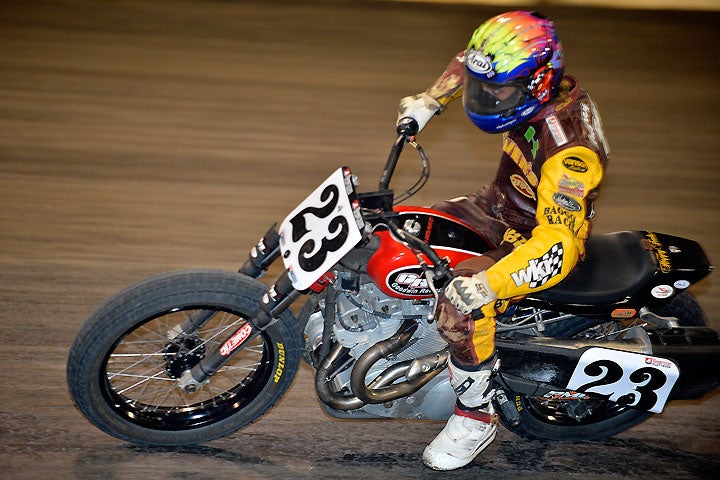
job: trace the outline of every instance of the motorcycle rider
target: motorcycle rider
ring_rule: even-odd
[[[442,112],[451,101],[461,97],[464,108],[471,121],[485,133],[503,133],[502,156],[495,180],[474,193],[437,204],[433,207],[454,215],[486,235],[499,248],[481,257],[457,265],[454,271],[456,275],[440,296],[437,311],[438,330],[450,346],[450,380],[457,396],[456,410],[440,433],[425,449],[422,460],[428,467],[438,470],[451,470],[467,465],[495,438],[497,428],[492,401],[494,392],[489,388],[491,377],[499,366],[494,346],[495,316],[506,309],[511,300],[555,285],[565,278],[583,256],[595,199],[608,161],[609,152],[595,105],[576,79],[564,74],[563,50],[552,21],[536,12],[512,11],[491,18],[477,28],[465,49],[454,57],[444,72],[427,91],[400,100],[398,128],[412,118],[420,131],[433,116]]]

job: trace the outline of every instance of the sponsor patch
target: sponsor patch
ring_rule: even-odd
[[[526,197],[536,201],[536,196],[533,190],[528,184],[519,174],[514,174],[509,177],[512,185],[517,191]]]
[[[551,206],[544,208],[543,213],[549,225],[558,224],[564,225],[574,232],[577,219],[575,215],[564,209]]]
[[[528,261],[528,266],[510,274],[517,287],[527,283],[530,288],[537,288],[544,285],[553,277],[561,273],[563,261],[563,251],[562,243],[559,242],[554,245],[544,254],[540,257]]]
[[[524,135],[524,137],[531,146],[531,153],[534,160],[539,149],[539,140],[535,139],[536,131],[533,126],[529,126]]]
[[[585,187],[584,183],[569,176],[564,174],[562,178],[558,184],[558,192],[564,194],[570,195],[576,197],[583,198],[585,195]]]
[[[554,110],[555,112],[559,112],[566,108],[566,107],[572,103],[572,97],[569,96],[565,96],[560,102],[555,105],[555,109]]]
[[[575,211],[573,212],[581,211],[582,207],[577,201],[570,197],[564,194],[560,193],[555,193],[553,196],[553,200],[555,204],[564,209],[570,211]]]
[[[582,160],[576,157],[567,157],[562,160],[562,162],[565,168],[569,170],[574,172],[583,173],[588,171],[588,167],[586,163]]]
[[[527,180],[532,187],[536,187],[538,185],[539,181],[538,177],[532,169],[532,165],[530,163],[525,157],[516,143],[508,137],[505,138],[503,145],[503,152],[509,155],[514,162],[520,169]]]
[[[555,115],[550,115],[545,119],[551,134],[557,146],[561,146],[567,143],[568,139],[559,121]]]

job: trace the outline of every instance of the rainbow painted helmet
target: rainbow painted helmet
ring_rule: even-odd
[[[562,79],[564,67],[562,46],[557,36],[552,21],[535,12],[521,11],[512,11],[493,17],[478,27],[471,38],[466,49],[463,85],[463,105],[468,116],[477,127],[486,132],[496,133],[508,130],[531,118],[554,96]]]

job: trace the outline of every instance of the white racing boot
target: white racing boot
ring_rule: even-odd
[[[425,449],[423,455],[423,461],[426,466],[435,470],[453,470],[467,465],[494,440],[497,430],[497,419],[491,402],[494,391],[488,391],[490,379],[500,362],[494,357],[480,365],[479,371],[464,371],[450,361],[449,366],[451,378],[450,382],[458,397],[455,412],[449,419],[445,427]]]

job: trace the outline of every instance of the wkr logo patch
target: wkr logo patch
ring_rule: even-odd
[[[517,287],[526,284],[531,288],[537,288],[547,283],[547,281],[561,272],[562,268],[564,249],[563,251],[562,243],[558,242],[549,249],[542,257],[529,260],[527,267],[510,274]]]

